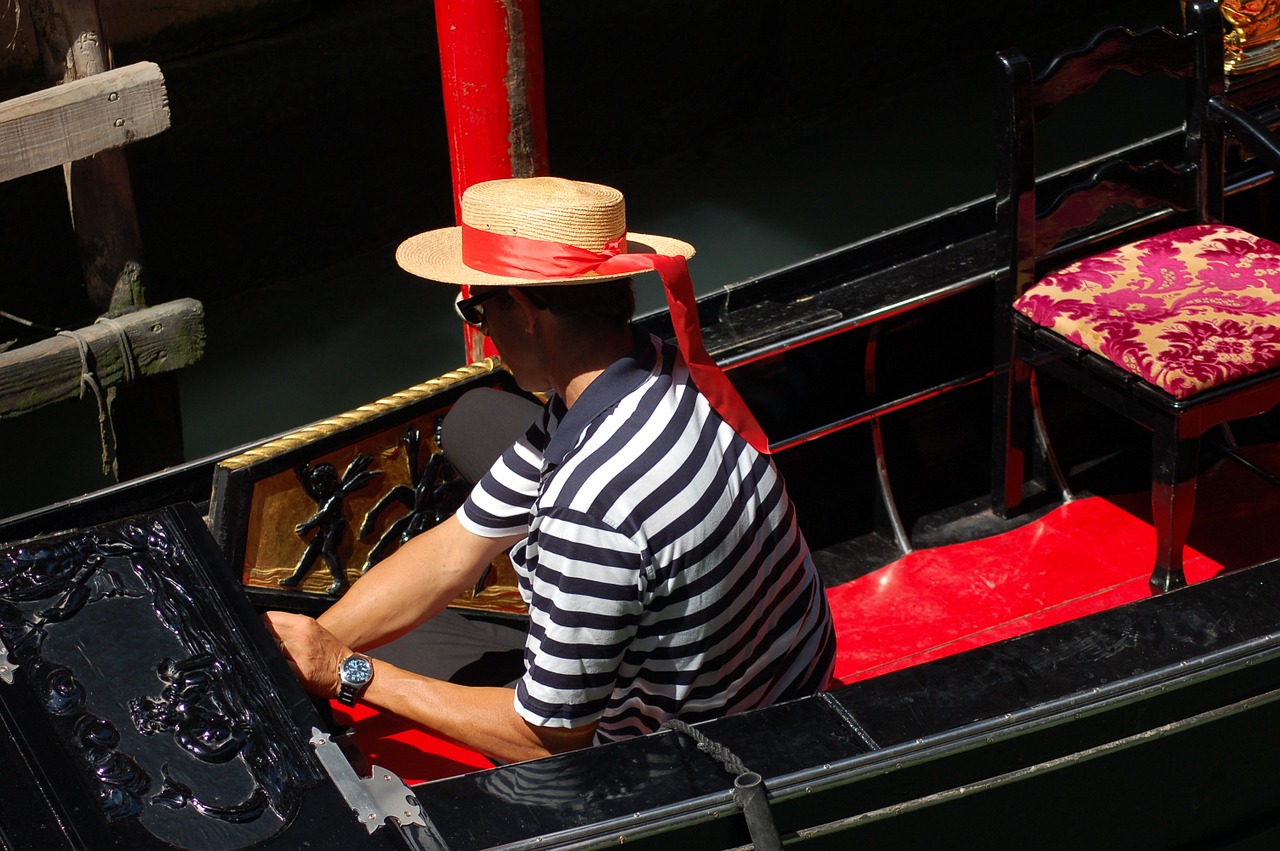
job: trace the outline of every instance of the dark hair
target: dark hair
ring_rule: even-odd
[[[520,288],[536,306],[547,309],[588,330],[588,326],[598,326],[604,324],[614,328],[623,328],[631,321],[636,309],[635,297],[631,277],[624,277],[591,284],[565,284],[541,286],[524,286]]]

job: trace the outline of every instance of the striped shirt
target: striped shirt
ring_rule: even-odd
[[[483,536],[525,535],[510,554],[530,616],[524,675],[516,687],[516,709],[530,724],[575,728],[598,719],[596,741],[609,741],[654,731],[671,718],[694,722],[818,692],[827,684],[834,666],[835,640],[825,594],[777,468],[724,423],[694,386],[679,352],[652,336],[594,380],[569,410],[557,397],[524,437],[509,449],[476,487],[458,515],[465,528]]]

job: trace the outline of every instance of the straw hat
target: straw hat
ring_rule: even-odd
[[[644,253],[691,258],[696,251],[690,244],[673,238],[626,232],[624,196],[617,190],[603,185],[550,177],[498,179],[473,185],[464,192],[461,202],[461,222],[477,230],[553,243],[563,243],[598,253],[622,236],[627,235],[627,253]],[[512,286],[557,283],[590,283],[633,275],[631,271],[608,274],[589,272],[569,277],[546,277],[532,278],[492,274],[472,268],[464,261],[462,226],[432,230],[407,239],[397,248],[396,261],[407,272],[432,280],[470,286]]]

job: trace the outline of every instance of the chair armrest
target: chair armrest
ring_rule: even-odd
[[[1208,101],[1208,115],[1210,120],[1223,127],[1234,136],[1253,154],[1264,162],[1273,170],[1280,172],[1280,139],[1265,125],[1239,106],[1223,96],[1215,96]]]

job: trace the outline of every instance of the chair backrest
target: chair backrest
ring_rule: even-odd
[[[1029,59],[1017,50],[996,55],[1001,80],[998,110],[996,233],[1001,262],[1009,270],[997,292],[996,313],[1007,315],[1010,303],[1047,270],[1154,230],[1195,222],[1220,221],[1223,207],[1223,137],[1220,124],[1208,120],[1208,102],[1224,90],[1222,18],[1213,0],[1193,0],[1184,6],[1185,26],[1181,34],[1158,28],[1135,33],[1118,27],[1100,32],[1085,48],[1058,55],[1039,76],[1034,76]],[[1123,149],[1088,161],[1083,179],[1079,167],[1055,176],[1036,173],[1036,126],[1065,102],[1094,91],[1100,80],[1112,71],[1142,77],[1159,73],[1181,81],[1185,89],[1184,135],[1162,148],[1165,161],[1129,162]],[[1089,127],[1072,131],[1087,138]]]

